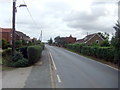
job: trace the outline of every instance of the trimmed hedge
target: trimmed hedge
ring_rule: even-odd
[[[42,50],[43,47],[39,45],[35,45],[33,46],[29,46],[27,50],[28,54],[28,58],[30,66],[32,64],[33,64],[39,60],[41,56]]]
[[[24,47],[19,48],[19,50],[22,54],[24,58],[28,59],[27,50],[28,46],[24,46]]]
[[[107,60],[105,61],[116,62],[114,61],[115,55],[115,49],[112,47],[107,47],[93,46],[87,46],[83,44],[68,44],[67,47],[69,49],[82,54],[85,55],[92,56],[97,58]]]
[[[44,48],[44,44],[39,44],[41,45],[27,46],[16,49],[18,50],[16,51],[14,56],[12,56],[12,49],[7,49],[2,52],[2,56],[3,60],[2,58],[3,62],[3,65],[14,67],[25,67],[33,64],[39,60],[41,56],[42,52],[42,51]]]

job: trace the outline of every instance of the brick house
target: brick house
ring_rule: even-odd
[[[71,34],[69,37],[65,37],[66,44],[67,43],[75,43],[76,42],[76,38],[74,36],[73,38]]]
[[[12,29],[10,28],[0,28],[0,35],[1,35],[0,39],[4,39],[5,40],[11,44],[12,44]],[[30,37],[29,36],[25,36],[27,35],[19,31],[15,31],[15,40],[20,40],[31,41]]]
[[[86,36],[86,37],[82,39],[79,39],[75,42],[78,43],[83,43],[89,45],[96,43],[99,44],[103,42],[105,40],[97,33],[93,34],[91,34]]]
[[[1,35],[0,39],[4,39],[5,40],[11,44],[12,44],[12,29],[10,28],[0,28],[0,37]]]

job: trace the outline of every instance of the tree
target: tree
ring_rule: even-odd
[[[103,47],[107,47],[110,46],[109,41],[108,40],[104,40],[100,45]]]
[[[120,23],[118,22],[117,21],[116,26],[112,27],[116,30],[115,36],[116,42],[115,47],[118,49],[120,49]]]
[[[58,36],[54,38],[55,42],[55,43],[57,46],[61,46],[65,47],[65,46],[67,43],[64,37],[62,37]]]
[[[22,45],[22,41],[20,40],[16,40],[15,42],[15,46],[16,48],[20,48]]]
[[[115,46],[114,44],[115,48],[115,52],[116,50],[115,55],[115,60],[118,64],[120,67],[120,24],[117,20],[117,22],[113,28],[116,30],[115,37]]]
[[[109,40],[109,34],[106,32],[102,33],[100,32],[98,33],[103,39],[108,40]]]
[[[0,41],[0,45],[2,45],[2,49],[7,49],[8,48],[8,46],[9,45],[7,41],[3,39]],[[1,47],[1,46],[0,47]]]
[[[50,44],[50,46],[53,42],[52,38],[51,37],[49,41],[48,39],[48,44]]]

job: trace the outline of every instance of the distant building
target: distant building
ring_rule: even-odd
[[[67,43],[75,43],[76,42],[76,38],[74,36],[73,38],[71,34],[69,37],[65,37],[66,44]]]
[[[1,35],[0,39],[4,39],[5,40],[11,44],[12,44],[12,29],[10,28],[0,28],[0,37]]]
[[[21,40],[28,41],[32,41],[29,36],[28,36],[22,32],[18,31],[15,32],[16,36],[16,40]]]
[[[79,39],[75,42],[77,43],[81,43],[85,44],[90,45],[94,43],[100,44],[100,43],[104,41],[104,40],[99,34],[95,33],[96,34],[91,34],[86,36],[86,37],[82,39]]]
[[[36,43],[37,39],[38,38],[33,38],[32,41],[34,43]]]
[[[0,39],[4,39],[5,40],[11,44],[12,44],[12,29],[10,28],[0,28],[0,35],[1,35]],[[31,41],[30,37],[23,33],[19,31],[15,31],[15,40],[20,40]]]

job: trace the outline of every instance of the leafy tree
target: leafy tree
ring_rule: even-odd
[[[117,21],[116,26],[112,27],[116,30],[115,37],[116,41],[115,46],[117,49],[120,49],[120,23],[118,22]]]
[[[106,32],[102,33],[100,32],[98,33],[103,39],[108,40],[109,40],[109,34]]]
[[[1,46],[2,44],[2,49],[7,49],[8,47],[8,42],[6,40],[2,39],[1,44],[2,42]]]
[[[53,42],[52,38],[51,37],[49,41],[48,39],[48,44],[50,44],[50,46]]]
[[[63,46],[63,47],[67,44],[65,40],[66,39],[59,36],[58,36],[54,38],[55,42],[56,45],[59,46]]]
[[[16,48],[20,48],[22,45],[22,41],[20,40],[16,40],[15,42],[15,46]]]
[[[111,43],[112,46],[115,46],[116,42],[116,40],[115,36],[112,36]]]
[[[106,40],[104,41],[100,44],[102,47],[106,47],[110,46],[109,42],[110,41]]]
[[[120,66],[120,24],[117,20],[117,22],[113,28],[116,30],[115,37],[115,42],[114,47],[115,45],[115,52],[116,50],[115,55],[115,62],[116,60],[119,64]]]

